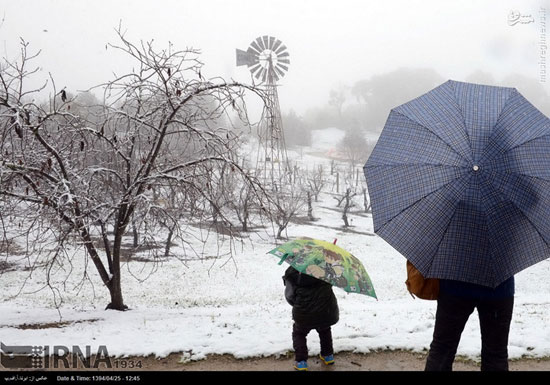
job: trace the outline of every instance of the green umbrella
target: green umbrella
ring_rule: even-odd
[[[369,277],[363,265],[357,258],[347,251],[332,243],[320,240],[305,238],[299,238],[285,243],[268,252],[280,258],[279,264],[286,262],[298,271],[327,282],[333,285],[341,288],[347,292],[364,294],[376,298],[375,290]]]

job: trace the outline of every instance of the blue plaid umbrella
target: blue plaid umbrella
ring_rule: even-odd
[[[516,273],[550,256],[550,119],[534,107],[515,89],[449,81],[427,93],[392,110],[379,139],[364,168],[372,204],[374,230],[414,265],[426,277],[458,280],[494,287]]]

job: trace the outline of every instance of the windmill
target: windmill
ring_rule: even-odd
[[[245,51],[236,49],[236,66],[242,66],[246,65],[254,77],[260,81],[265,90],[267,98],[266,105],[259,124],[259,142],[257,170],[263,172],[266,183],[271,178],[272,185],[276,187],[276,182],[280,182],[284,172],[284,167],[287,167],[287,157],[277,87],[278,80],[282,78],[288,70],[290,62],[287,47],[279,40],[271,36],[261,36],[251,42],[249,48]]]

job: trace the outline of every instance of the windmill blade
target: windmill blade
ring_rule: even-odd
[[[277,73],[280,78],[284,77],[285,73],[284,71],[279,68],[278,69],[279,65],[278,65],[274,67],[275,72]]]
[[[276,66],[274,68],[275,73],[276,71],[277,77],[277,81],[280,78],[284,77],[285,73],[285,72],[280,69]]]
[[[290,56],[288,52],[284,52],[282,53],[277,55],[278,58],[283,58],[288,57]]]
[[[267,70],[264,68],[262,68],[261,75],[262,81],[265,82],[267,81],[268,77],[268,70]]]
[[[276,39],[274,37],[270,36],[269,37],[269,42],[268,47],[270,50],[274,50],[273,47]]]
[[[253,66],[249,68],[250,72],[253,74],[257,73],[262,67],[261,68],[261,63],[258,63]]]
[[[285,58],[281,59],[278,59],[277,62],[280,63],[284,63],[288,65],[290,64],[290,60],[288,59],[284,59]]]
[[[282,65],[284,64],[279,64],[279,65],[284,71],[288,71],[288,66]]]
[[[276,68],[282,72],[285,73],[287,72],[289,67],[279,63],[278,64]]]
[[[284,45],[282,45],[274,52],[278,55],[283,52],[287,50],[287,47]]]
[[[261,67],[260,69],[259,69],[253,74],[256,79],[262,80],[262,75],[261,77],[262,69]]]
[[[253,72],[251,69],[251,71],[253,74],[257,79],[260,79],[262,70],[263,69],[260,64],[260,66],[255,66]]]
[[[269,36],[265,35],[262,38],[265,48],[266,49],[270,49],[269,46]]]
[[[281,78],[284,77],[287,71],[288,70],[286,70],[281,66],[277,66],[273,69],[275,69]]]
[[[259,57],[259,53],[255,51],[252,47],[249,47],[246,52],[250,55],[254,57],[256,61],[260,60],[258,59]]]
[[[259,72],[256,75],[256,77],[264,82],[266,81],[267,77],[267,70],[266,70],[263,68],[261,68]]]
[[[260,70],[258,69],[262,67],[262,63],[260,63],[259,61],[257,62],[252,66],[250,66],[252,67],[248,69],[251,71],[255,71]]]
[[[277,39],[276,40],[274,44],[271,49],[272,49],[272,51],[276,52],[276,51],[282,43],[283,42]]]
[[[257,45],[261,48],[259,52],[261,52],[265,50],[266,48],[263,41],[261,37],[257,37],[255,41],[256,41]]]
[[[257,52],[259,54],[264,50],[258,45],[256,41],[252,41],[250,45],[250,49],[251,48]]]

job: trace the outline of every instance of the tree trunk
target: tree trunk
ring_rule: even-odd
[[[349,225],[347,215],[345,211],[342,216],[343,222],[344,220],[344,225],[345,227],[349,227]]]
[[[133,248],[137,248],[139,245],[139,233],[136,226],[135,219],[132,219],[132,224],[133,242]]]
[[[278,228],[277,239],[282,239],[282,233],[284,230],[286,226],[281,225],[280,224]]]
[[[165,249],[164,256],[167,257],[169,256],[174,229],[176,225],[175,223],[171,228],[170,226],[168,233],[165,245]]]
[[[121,283],[120,260],[120,256],[122,241],[122,235],[124,232],[124,228],[118,226],[115,230],[115,237],[112,252],[112,261],[113,269],[108,287],[112,301],[107,305],[106,309],[121,310],[121,311],[129,309],[124,303],[122,294]]]
[[[367,197],[367,191],[364,187],[363,189],[363,193],[364,211],[366,213],[370,213],[371,206],[369,201]]]
[[[80,235],[84,241],[85,246],[103,282],[110,292],[111,302],[105,309],[123,310],[127,310],[128,308],[123,301],[120,276],[120,249],[121,243],[119,238],[118,244],[115,236],[115,243],[111,255],[112,259],[108,258],[110,274],[109,274],[100,258],[96,248],[93,243],[87,229],[83,228]]]
[[[219,211],[217,205],[216,205],[211,202],[212,216],[212,221],[213,225],[217,225],[218,221],[218,215]]]
[[[123,300],[121,285],[120,256],[121,256],[122,238],[125,232],[128,221],[123,219],[126,217],[128,206],[124,203],[120,207],[114,229],[114,240],[112,250],[112,268],[110,280],[108,287],[112,301],[107,305],[106,309],[110,309],[123,311],[128,309]]]
[[[248,206],[246,202],[245,204],[243,216],[242,225],[242,229],[244,232],[248,232],[248,219],[249,215],[248,210]]]
[[[312,201],[311,194],[308,190],[307,195],[308,213],[308,217],[310,221],[313,221],[314,219],[313,214]]]
[[[344,222],[345,227],[349,227],[349,224],[347,214],[349,210],[353,205],[352,199],[355,194],[351,194],[351,190],[352,189],[348,188],[344,197],[345,201],[342,218]]]
[[[106,309],[118,310],[121,311],[128,310],[128,307],[124,304],[121,287],[121,280],[120,273],[114,274],[111,280],[111,284],[108,286],[111,298],[111,302],[107,305]]]
[[[100,224],[103,242],[106,255],[108,263],[109,272],[112,274],[113,269],[112,262],[112,257],[110,245],[108,238],[107,231],[104,223],[102,221]]]

